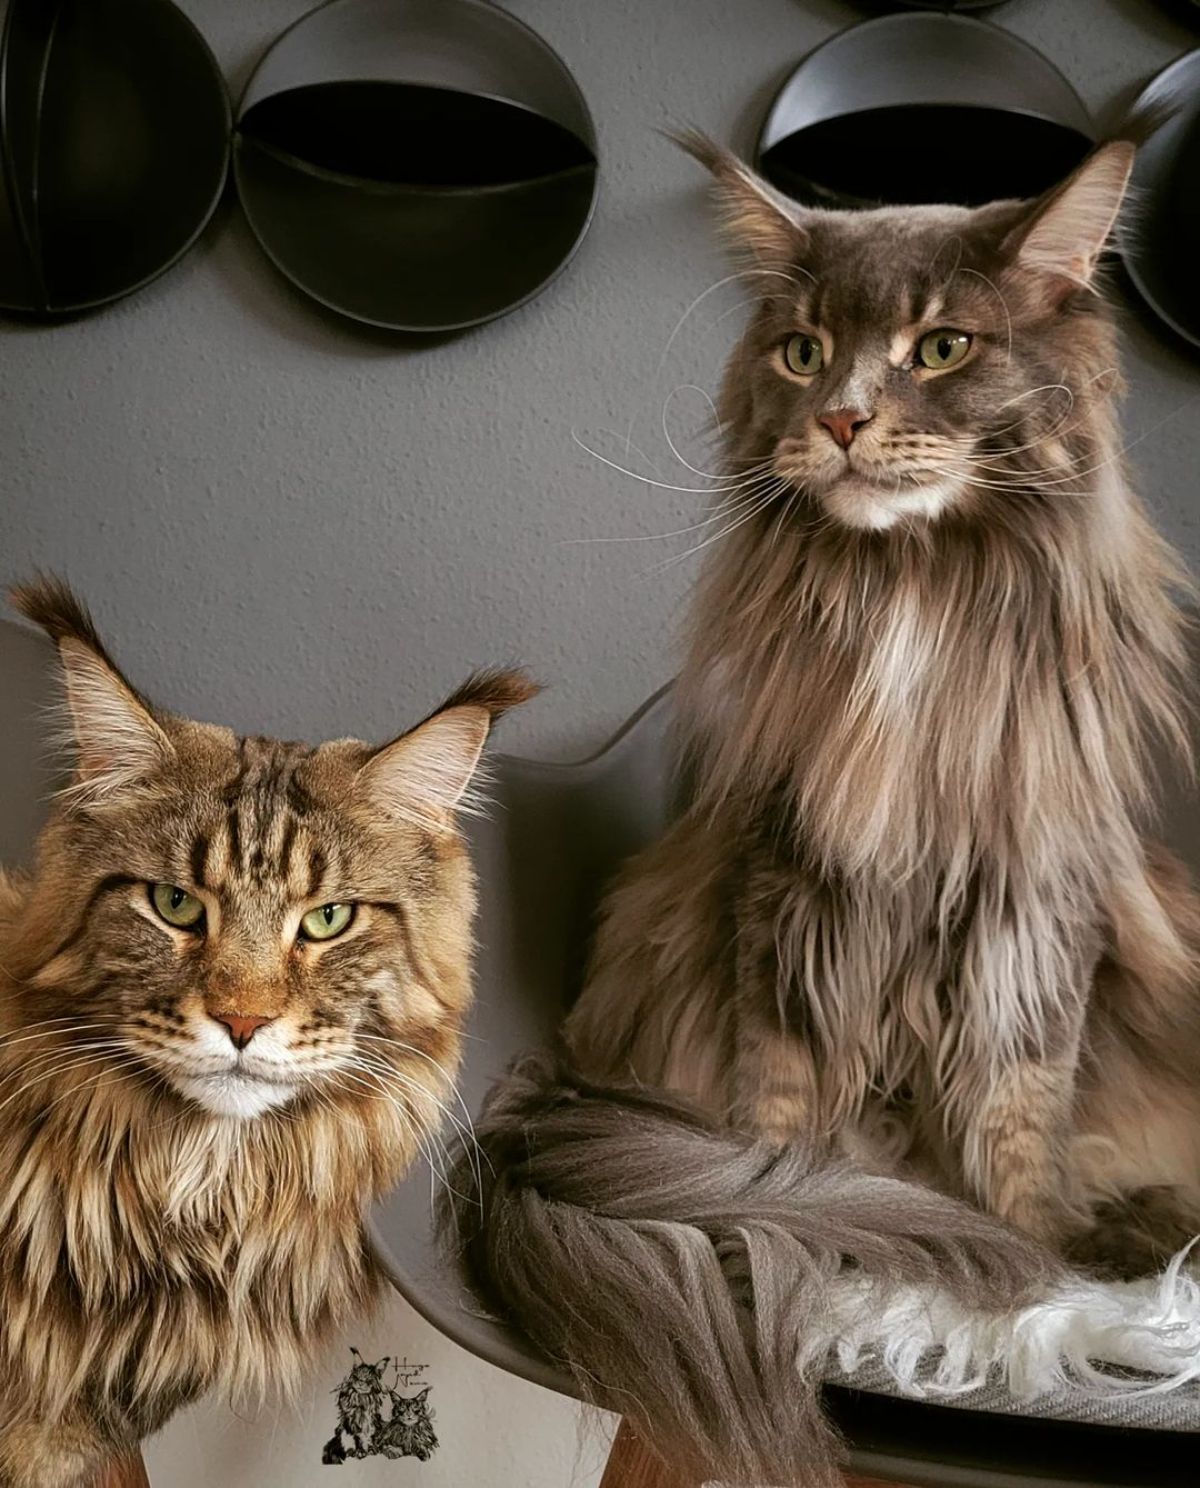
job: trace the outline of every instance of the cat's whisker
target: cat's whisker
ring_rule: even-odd
[[[390,1080],[397,1081],[419,1092],[422,1098],[435,1105],[445,1118],[461,1130],[470,1131],[469,1127],[465,1126],[458,1116],[435,1092],[408,1073],[387,1062],[382,1056],[362,1053],[349,1057],[343,1062],[359,1067],[369,1068]]]
[[[125,1040],[118,1038],[109,1038],[99,1039],[92,1037],[57,1045],[20,1058],[21,1062],[17,1064],[6,1074],[20,1074],[33,1069],[38,1065],[77,1054],[110,1050],[118,1050],[128,1053],[133,1052]]]
[[[660,412],[661,431],[673,457],[691,473],[705,479],[720,480],[724,478],[721,472],[704,471],[691,464],[678,449],[668,429],[667,422],[671,402],[681,392],[692,391],[700,395],[708,405],[710,418],[708,425],[709,435],[719,440],[724,438],[725,429],[716,405],[710,393],[697,383],[685,383],[675,387],[664,398]],[[713,325],[720,325],[728,316],[744,311],[747,303],[758,304],[776,296],[754,296],[748,301],[742,300],[720,313]],[[626,449],[627,456],[631,447],[627,440]],[[642,455],[647,464],[654,464]]]
[[[87,1052],[99,1054],[113,1051],[129,1053],[128,1047],[123,1041],[110,1041],[105,1043],[91,1043],[84,1045],[61,1047],[43,1051],[22,1061],[19,1066],[0,1075],[0,1089],[9,1080],[31,1075],[43,1079],[47,1067],[54,1068],[56,1060],[62,1060]]]
[[[1087,470],[1079,470],[1074,474],[1081,476],[1093,475],[1109,466],[1122,458],[1151,435],[1156,433],[1180,414],[1197,402],[1197,397],[1193,396],[1183,402],[1147,429],[1137,435],[1136,439],[1131,439],[1095,466]],[[1030,440],[1030,444],[1019,448],[1035,448],[1043,440]],[[1077,464],[1087,459],[1089,455],[1080,455],[1069,463]],[[1078,429],[1078,424],[1071,429]],[[1067,434],[1073,431],[1067,430]]]
[[[123,1071],[129,1068],[136,1068],[140,1062],[131,1058],[126,1061],[114,1060],[110,1053],[104,1052],[69,1062],[43,1071],[25,1082],[0,1103],[0,1112],[28,1091],[44,1085],[65,1074],[97,1064],[102,1064],[115,1070]],[[48,1110],[76,1092],[72,1088],[48,1103],[43,1109]]]
[[[635,455],[640,459],[644,466],[649,469],[658,477],[662,478],[658,462],[637,444],[633,444],[629,435],[632,431],[632,425],[623,441],[616,431],[602,428],[596,431],[598,435],[608,434],[615,442],[624,444],[624,457],[628,461]]]
[[[1062,477],[1062,480],[1082,479],[1106,470],[1124,458],[1127,454],[1171,421],[1187,408],[1193,406],[1200,401],[1200,394],[1188,399],[1132,440],[1126,443],[1098,462],[1085,469],[1077,469]]]
[[[1089,467],[1076,469],[1078,462],[1069,460],[1038,470],[1025,470],[1018,466],[1009,467],[1002,464],[969,461],[964,468],[974,473],[979,484],[995,484],[997,488],[1012,489],[1018,488],[1028,492],[1045,492],[1051,494],[1067,494],[1060,489],[1068,483],[1085,479],[1110,465],[1118,456],[1113,456]],[[1094,488],[1084,494],[1096,495]]]
[[[1039,487],[1032,483],[1004,483],[996,481],[984,481],[964,476],[958,477],[965,485],[989,491],[989,493],[1028,497],[1043,494]],[[1092,500],[1096,493],[1091,489],[1076,490],[1056,489],[1048,493],[1056,498]]]
[[[347,1069],[340,1072],[343,1077],[352,1081],[361,1088],[357,1090],[348,1090],[342,1085],[343,1093],[352,1094],[357,1099],[379,1100],[389,1104],[394,1110],[412,1136],[430,1168],[431,1174],[436,1174],[446,1192],[454,1197],[465,1200],[469,1197],[460,1193],[450,1184],[443,1166],[438,1161],[429,1143],[436,1135],[431,1129],[423,1127],[407,1102],[370,1083],[366,1078]],[[334,1081],[335,1089],[340,1082]]]
[[[738,500],[732,503],[735,507],[743,500],[752,499],[756,493],[756,485],[761,476],[744,478],[739,487],[733,488],[718,503],[713,503],[714,515],[679,529],[663,533],[569,539],[563,541],[562,545],[619,544],[662,541],[700,531],[727,516],[730,510],[729,496],[735,489],[738,493]]]
[[[412,1087],[392,1087],[388,1081],[374,1071],[363,1071],[364,1075],[379,1082],[381,1094],[392,1100],[402,1099],[407,1109],[420,1100],[420,1092]],[[477,1141],[467,1139],[467,1135],[461,1127],[455,1127],[459,1141],[478,1188],[482,1182],[482,1171],[480,1165],[480,1152]],[[423,1120],[422,1128],[430,1140],[438,1144],[447,1162],[453,1165],[449,1156],[446,1142],[439,1125],[436,1121]]]
[[[773,526],[769,545],[773,548],[777,542],[781,531],[787,521],[800,497],[800,491],[793,487]]]
[[[124,1083],[128,1077],[128,1070],[119,1067],[106,1066],[113,1071],[107,1079],[99,1079],[100,1076],[106,1073],[106,1069],[98,1069],[94,1076],[86,1076],[82,1082],[89,1096],[94,1095],[96,1091],[120,1083]],[[79,1093],[75,1088],[60,1095],[43,1108],[46,1113],[66,1100],[76,1097]]]
[[[1047,446],[1053,444],[1062,446],[1064,441],[1088,424],[1088,415],[1084,412],[1077,421],[1065,429],[1057,426],[1049,430],[1040,432],[1036,437],[1022,444],[1011,446],[988,444],[993,435],[986,435],[980,443],[974,447],[977,458],[987,458],[998,461],[1009,461],[1032,450],[1044,452]],[[1078,456],[1067,456],[1066,462],[1060,461],[1061,464],[1090,457],[1085,454]]]
[[[1072,389],[1066,384],[1060,382],[1056,383],[1039,385],[1016,394],[1000,403],[997,410],[1000,411],[1041,393],[1059,391],[1063,392],[1069,400],[1069,407],[1074,407],[1075,395]]]
[[[781,477],[777,477],[765,487],[765,491],[751,508],[721,530],[683,553],[665,561],[650,571],[655,574],[663,572],[667,569],[694,556],[712,544],[720,541],[769,507],[788,486],[790,482]]]
[[[720,431],[720,422],[715,405],[710,395],[696,384],[681,384],[668,393],[663,401],[660,420],[663,437],[675,459],[691,473],[701,478],[709,480],[717,480],[722,478],[721,473],[702,470],[690,463],[677,448],[668,428],[668,416],[672,400],[682,391],[694,391],[701,394],[708,402],[712,418]]]
[[[1017,452],[1037,447],[1047,440],[1056,436],[1062,437],[1088,424],[1089,414],[1085,406],[1079,420],[1068,429],[1063,431],[1062,425],[1075,409],[1076,394],[1063,384],[1048,384],[1031,392],[1052,392],[1061,389],[1067,392],[1070,401],[1065,409],[1053,416],[1052,421],[1040,428],[1036,427],[1036,415],[1025,415],[999,427],[986,429],[977,438],[983,442],[998,439],[1015,429],[1032,426],[1037,430],[1026,444],[1014,447]],[[1031,394],[1025,393],[1008,400],[1002,407],[1006,407]],[[1094,377],[1085,380],[1081,385],[1081,392],[1098,379]],[[976,439],[972,438],[966,441],[969,446],[976,444]]]
[[[620,474],[654,488],[677,493],[693,495],[707,495],[723,489],[729,489],[737,484],[738,478],[719,477],[709,486],[689,487],[648,477],[606,456],[586,443],[576,430],[571,430],[571,437],[578,447],[606,466]]]
[[[982,455],[1002,459],[1012,458],[1032,450],[1040,451],[1051,442],[1062,442],[1089,424],[1089,415],[1085,412],[1074,422],[1064,429],[1061,422],[1045,429],[1040,430],[1030,439],[1018,445],[1006,445],[995,442],[1003,431],[987,431],[978,442],[973,442],[966,447]]]
[[[359,1032],[355,1037],[375,1042],[390,1044],[408,1055],[423,1059],[433,1067],[446,1083],[447,1087],[456,1099],[468,1126],[474,1136],[474,1125],[471,1112],[456,1082],[442,1064],[424,1051],[415,1048],[405,1041],[395,1037]]]
[[[128,1051],[129,1047],[125,1040],[118,1038],[99,1039],[91,1037],[74,1039],[69,1042],[51,1045],[50,1047],[21,1055],[19,1062],[13,1068],[16,1073],[33,1068],[39,1063],[74,1053],[107,1048],[123,1049]]]
[[[1076,397],[1075,391],[1065,383],[1042,384],[1014,395],[997,406],[999,412],[1039,393],[1061,391],[1066,393],[1070,401],[1068,412],[1074,405]],[[1096,372],[1083,379],[1078,385],[1081,392],[1092,387],[1104,378],[1119,378],[1119,367],[1111,365]],[[1017,427],[1021,420],[1007,427]],[[1106,396],[1106,390],[1102,390],[1102,396]]]
[[[19,1026],[23,1030],[27,1030],[52,1025],[67,1023],[73,1023],[78,1021],[77,1015],[61,1015],[54,1017],[28,1022],[24,1022]]]
[[[743,268],[724,276],[710,285],[690,302],[681,315],[665,343],[656,368],[655,377],[661,375],[674,344],[689,319],[710,296],[725,287],[740,280],[757,277],[771,277],[781,279],[792,286],[798,283],[797,274],[802,275],[816,283],[815,276],[807,269],[795,264],[794,272],[763,266]]]
[[[23,1025],[28,1029],[36,1029],[19,1034],[0,1034],[0,1048],[6,1051],[16,1045],[34,1040],[52,1038],[60,1036],[73,1036],[79,1032],[97,1029],[109,1029],[117,1026],[111,1021],[84,1024],[69,1018],[44,1021],[68,1026],[50,1029],[33,1025]]]
[[[458,1117],[433,1091],[402,1071],[379,1060],[372,1060],[359,1056],[343,1060],[343,1066],[368,1070],[382,1079],[399,1084],[402,1088],[411,1090],[418,1099],[433,1105],[448,1122],[454,1126],[466,1143],[467,1138],[474,1144],[475,1135],[472,1127],[463,1123]]]
[[[957,460],[925,465],[915,472],[909,472],[919,481],[930,476],[937,481],[968,481],[979,487],[1002,491],[1022,491],[1028,495],[1043,490],[1052,490],[1060,482],[1050,481],[1041,473],[1025,472],[1018,467],[989,466],[971,456]],[[1062,473],[1063,467],[1059,465],[1057,472]]]
[[[429,1089],[393,1067],[381,1062],[378,1058],[370,1059],[360,1056],[349,1063],[368,1070],[387,1081],[399,1081],[403,1087],[410,1089],[421,1099],[432,1103],[455,1129],[466,1154],[475,1167],[477,1179],[483,1181],[477,1166],[481,1150],[469,1111],[460,1095],[459,1100],[467,1117],[465,1125],[449,1107]]]

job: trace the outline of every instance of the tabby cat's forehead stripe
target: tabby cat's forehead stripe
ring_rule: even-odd
[[[189,855],[189,863],[192,881],[195,886],[201,888],[206,887],[205,874],[210,844],[208,836],[201,832],[193,841]]]
[[[276,868],[277,875],[283,880],[288,880],[291,875],[291,862],[298,829],[298,825],[295,815],[289,812],[284,825]]]
[[[228,812],[226,818],[226,828],[228,863],[229,868],[235,871],[240,871],[242,854],[239,808],[235,805]]]
[[[316,831],[311,824],[318,803],[300,777],[304,765],[317,751],[308,745],[284,744],[251,735],[239,740],[237,774],[225,785],[222,795],[226,810],[215,837],[209,838],[204,870],[208,880],[237,879],[262,888],[276,882],[295,898],[316,893],[328,870],[336,838],[326,826]],[[318,836],[325,846],[317,846]]]
[[[314,799],[308,790],[293,774],[287,784],[286,792],[288,808],[298,817],[302,818],[311,813],[315,807]]]

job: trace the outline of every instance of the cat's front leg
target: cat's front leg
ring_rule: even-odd
[[[810,1041],[805,1037],[803,992],[789,987],[781,961],[776,926],[778,902],[761,878],[751,880],[738,905],[735,968],[733,1063],[730,1096],[730,1118],[734,1126],[779,1144],[812,1139],[819,1132],[819,1092],[816,1065]]]
[[[796,1140],[810,1140],[818,1131],[818,1098],[815,1065],[810,1047],[790,1030],[756,1014],[739,1020],[731,1118],[733,1126],[782,1145]]]
[[[966,1192],[984,1208],[1052,1247],[1062,1249],[1082,1213],[1070,1159],[1084,1023],[1100,942],[1095,925],[1067,914],[1061,886],[1050,885],[1039,895],[1030,890],[1007,918],[998,907],[1005,896],[985,885],[980,897],[985,907],[968,934],[956,975],[954,1000],[958,1021],[956,1052],[943,1076],[942,1105],[950,1138],[959,1153]]]
[[[1020,1058],[1000,1068],[988,1071],[961,1103],[966,1119],[961,1135],[961,1153],[966,1189],[982,1207],[1054,1248],[1062,1244],[1077,1218],[1066,1157],[1073,1116],[1077,1064],[1074,1049],[1050,1058]]]

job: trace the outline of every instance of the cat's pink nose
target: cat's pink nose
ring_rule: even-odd
[[[827,411],[817,416],[817,422],[826,428],[836,443],[845,451],[849,448],[859,430],[872,420],[873,415],[851,408],[841,408]]]
[[[226,1013],[211,1014],[215,1020],[226,1026],[232,1041],[237,1049],[244,1049],[258,1029],[274,1021],[271,1017],[251,1015],[238,1015]]]

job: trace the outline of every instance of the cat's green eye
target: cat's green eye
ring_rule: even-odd
[[[158,882],[150,887],[150,899],[155,910],[164,921],[176,928],[193,929],[200,925],[204,916],[204,905],[198,898],[176,885]]]
[[[972,344],[971,334],[948,328],[941,328],[930,332],[921,338],[917,350],[917,365],[934,370],[946,370],[959,364],[966,356]]]
[[[805,334],[797,334],[790,337],[785,344],[783,352],[786,365],[790,371],[799,376],[811,376],[820,371],[823,365],[823,351],[821,343],[816,337]]]
[[[309,940],[318,941],[329,940],[343,933],[349,926],[354,916],[354,908],[353,904],[337,903],[329,903],[310,911],[301,918],[300,927],[302,935]]]

